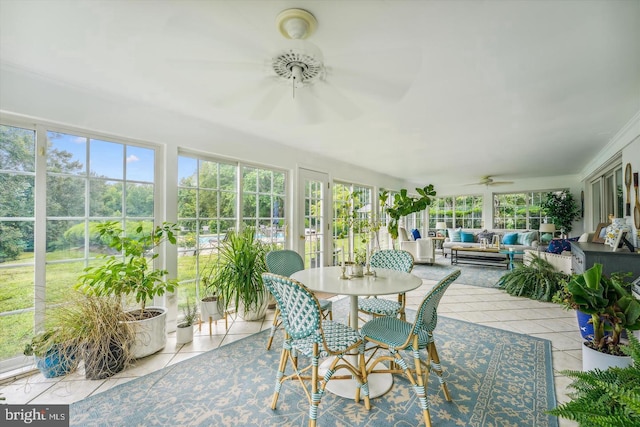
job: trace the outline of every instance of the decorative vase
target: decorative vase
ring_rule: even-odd
[[[605,244],[614,247],[617,242],[617,238],[620,233],[627,230],[626,222],[624,218],[614,218],[611,224],[607,226],[606,231]]]
[[[611,367],[618,367],[623,368],[632,365],[632,360],[631,356],[617,356],[597,351],[588,346],[587,343],[583,343],[582,350],[582,355],[583,371],[589,371],[597,368],[598,369],[605,370]]]

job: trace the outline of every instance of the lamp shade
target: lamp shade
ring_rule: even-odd
[[[435,229],[439,230],[443,230],[447,228],[447,226],[446,222],[436,222]]]
[[[540,225],[539,231],[542,233],[554,233],[556,230],[555,224],[543,223]]]

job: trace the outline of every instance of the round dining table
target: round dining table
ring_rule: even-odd
[[[359,330],[358,319],[358,296],[378,296],[404,293],[418,288],[423,282],[420,278],[412,274],[394,270],[379,268],[372,269],[374,274],[361,277],[354,277],[342,278],[342,268],[338,266],[330,266],[302,270],[292,274],[291,278],[300,282],[312,291],[350,296],[350,327]],[[370,399],[383,395],[394,385],[392,375],[387,373],[378,373],[374,371],[368,377]],[[354,398],[357,385],[356,380],[341,380],[339,381],[330,381],[325,389],[341,397]],[[331,362],[327,361],[323,366]]]

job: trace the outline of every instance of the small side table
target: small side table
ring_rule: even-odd
[[[514,261],[515,255],[523,255],[525,251],[515,250],[511,250],[506,249],[498,251],[502,254],[505,254],[508,261],[508,266],[509,270],[513,270],[514,268]]]
[[[444,242],[445,238],[446,237],[440,236],[434,236],[432,237],[428,237],[431,239],[434,241],[435,241],[435,249],[441,251],[442,249],[442,243]]]

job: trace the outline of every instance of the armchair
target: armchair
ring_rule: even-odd
[[[409,252],[413,257],[415,263],[427,263],[431,265],[435,262],[435,241],[428,237],[421,237],[415,240],[410,240],[407,232],[405,228],[399,226],[398,231],[398,238],[400,249]]]

